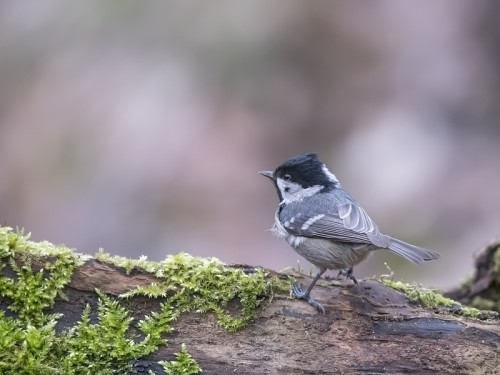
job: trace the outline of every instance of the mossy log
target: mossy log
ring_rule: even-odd
[[[341,287],[328,285],[327,281],[321,281],[313,291],[315,298],[323,303],[327,314],[320,314],[304,301],[292,299],[285,295],[276,295],[260,309],[255,320],[244,329],[236,333],[230,333],[219,326],[213,314],[188,313],[182,315],[173,324],[174,332],[168,336],[169,343],[148,357],[134,362],[134,373],[145,373],[160,360],[171,360],[181,344],[185,343],[205,374],[287,374],[500,374],[500,325],[498,320],[483,321],[461,317],[416,306],[409,302],[405,295],[373,280],[361,280],[357,286]],[[136,287],[159,281],[147,272],[134,271],[130,276],[118,267],[95,260],[91,260],[76,268],[70,283],[66,288],[67,301],[58,300],[53,310],[65,314],[60,324],[71,326],[78,322],[86,303],[96,304],[95,287],[106,293],[118,295]],[[140,316],[157,309],[161,299],[134,297],[127,302],[134,314]],[[305,284],[311,280],[302,276],[299,281]]]
[[[170,256],[162,262],[150,262],[143,258],[136,261],[110,256],[102,252],[90,257],[50,243],[29,241],[29,236],[0,226],[0,374],[197,374],[200,366],[205,374],[455,374],[500,374],[500,322],[498,315],[463,306],[430,291],[393,281],[360,280],[358,285],[334,286],[322,279],[313,290],[314,298],[323,304],[327,313],[321,314],[304,301],[290,298],[290,275],[283,275],[267,270],[242,265],[225,266],[216,259],[198,258],[183,253]],[[477,273],[463,290],[483,293],[482,297],[498,295],[500,260],[497,244],[488,246],[477,259]],[[298,274],[293,276],[299,283],[308,284],[310,277]]]

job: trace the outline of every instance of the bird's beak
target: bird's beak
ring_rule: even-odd
[[[260,174],[271,179],[272,180],[274,180],[274,172],[272,171],[259,171],[261,172],[257,172]]]

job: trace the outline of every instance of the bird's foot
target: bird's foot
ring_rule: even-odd
[[[293,295],[297,298],[306,300],[309,304],[315,308],[321,313],[325,314],[325,310],[323,306],[318,302],[310,297],[310,292],[304,292],[299,285],[299,284],[295,283],[292,288]]]
[[[359,283],[353,274],[353,269],[351,268],[346,268],[344,269],[340,269],[337,276],[337,280],[341,280],[343,276],[343,278],[352,280],[355,285],[356,285]]]

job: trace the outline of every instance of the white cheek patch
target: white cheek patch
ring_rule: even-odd
[[[303,230],[308,230],[310,226],[314,224],[317,221],[321,219],[326,215],[324,214],[319,214],[315,216],[310,218],[305,222],[304,223],[301,228]]]
[[[277,178],[277,183],[278,187],[282,194],[286,194],[291,191],[297,190],[298,184],[296,184],[292,182],[286,181],[281,178]],[[297,185],[297,187],[296,187],[292,185]]]
[[[332,182],[338,185],[339,181],[335,175],[329,170],[328,169],[324,163],[322,166],[322,169],[325,174],[329,179]]]
[[[313,195],[321,191],[325,187],[322,185],[315,185],[304,189],[301,185],[290,181],[286,181],[278,177],[277,182],[276,182],[281,194],[283,198],[283,202],[287,204],[292,202],[301,200],[305,198]]]

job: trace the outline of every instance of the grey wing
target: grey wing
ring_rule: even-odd
[[[360,243],[373,244],[379,248],[385,248],[403,257],[414,264],[419,264],[431,260],[439,258],[439,254],[431,250],[412,245],[397,239],[381,234],[376,225],[362,208],[354,202],[350,202],[339,205],[337,210],[330,207],[326,212],[320,213],[316,210],[304,213],[298,211],[297,207],[289,209],[283,209],[280,215],[281,220],[285,219],[284,224],[285,230],[290,234],[309,237],[320,237],[348,243]]]
[[[390,238],[381,234],[375,224],[364,210],[364,209],[355,203],[349,203],[339,206],[337,212],[330,212],[314,215],[298,215],[289,225],[285,225],[285,229],[291,234],[312,237],[321,237],[345,242],[364,243],[371,243],[379,247],[384,248],[388,247],[390,243]]]

